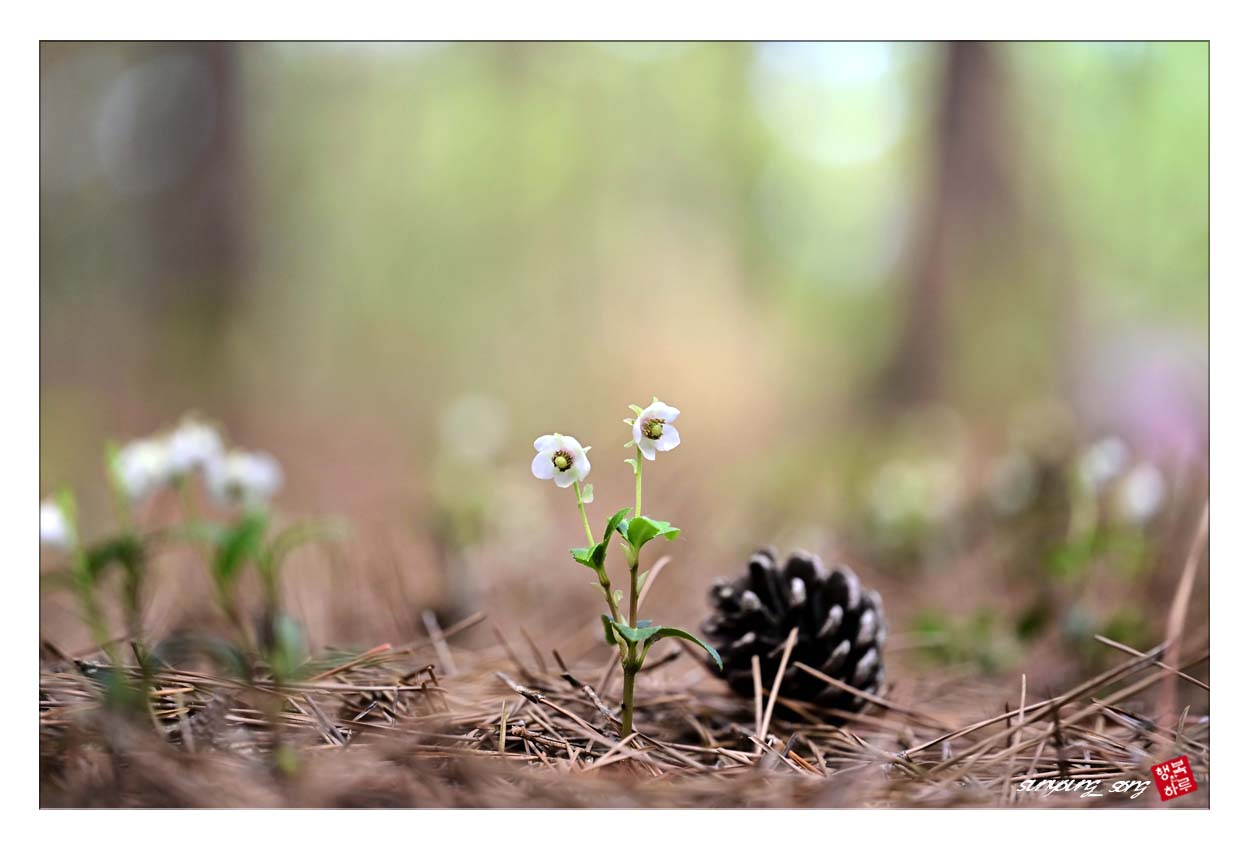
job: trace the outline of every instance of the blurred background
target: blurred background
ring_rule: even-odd
[[[1095,632],[1144,648],[1156,640],[1206,493],[1208,391],[1208,55],[1203,43],[268,44],[44,43],[41,48],[40,345],[41,496],[62,484],[74,487],[88,534],[113,522],[102,448],[173,424],[190,409],[218,422],[233,443],[274,453],[286,471],[278,505],[287,516],[342,516],[355,532],[335,553],[308,552],[285,580],[314,645],[399,642],[423,635],[426,608],[445,625],[481,609],[506,630],[524,627],[593,648],[599,598],[564,550],[582,541],[573,495],[530,477],[533,438],[557,430],[593,446],[594,521],[633,500],[623,417],[655,395],[681,409],[682,447],[645,467],[647,511],[685,529],[652,602],[657,618],[694,626],[712,577],[738,573],[756,546],[802,547],[850,564],[883,595],[893,637],[892,676],[936,666],[977,677],[1029,673],[1057,685],[1107,660]],[[172,557],[149,602],[156,631],[207,615],[199,574]],[[68,598],[43,594],[42,635],[76,650],[87,639]],[[176,508],[157,499],[144,514],[155,525]]]

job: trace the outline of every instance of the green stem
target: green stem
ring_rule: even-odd
[[[638,563],[639,556],[637,552],[633,552],[628,559],[630,584],[629,625],[636,628],[638,619],[639,591],[637,579]]]
[[[254,647],[244,621],[232,592],[220,579],[216,584],[218,603],[239,641],[239,647],[248,655],[253,654]]]
[[[606,601],[613,620],[619,622],[621,618],[617,604],[612,592],[610,580],[605,569],[599,568],[596,573]],[[574,486],[578,502],[578,507],[588,542],[591,547],[597,546],[587,516],[580,483],[575,481]]]
[[[634,690],[635,677],[642,665],[637,656],[637,644],[630,644],[621,657],[623,676],[622,711],[622,740],[633,733]],[[629,626],[636,629],[638,618],[638,596],[637,575],[639,552],[631,550],[628,555],[630,604],[629,611]],[[635,475],[635,517],[642,517],[642,467],[644,459],[640,447],[635,446],[636,454],[634,467]]]
[[[100,649],[108,656],[110,664],[119,671],[122,664],[121,657],[117,652],[115,644],[109,636],[108,629],[92,585],[87,581],[79,579],[78,588],[80,602],[89,631]]]
[[[113,498],[115,511],[121,527],[127,531],[135,531],[135,511],[129,495],[123,486],[117,463],[117,452],[115,447],[110,447],[106,460],[106,472]]]
[[[633,731],[633,719],[634,685],[637,670],[632,663],[624,663],[623,668],[623,701],[621,722],[622,726],[621,739],[627,738]],[[634,654],[631,647],[630,655]]]
[[[600,585],[602,589],[612,617],[614,621],[620,622],[621,618],[618,606],[613,595],[609,577],[604,569],[597,570]]]
[[[636,447],[635,479],[636,500],[634,517],[642,517],[642,467],[644,459],[640,447]]]
[[[579,482],[575,481],[574,486],[578,503],[578,507],[589,545],[593,547],[597,544],[587,518],[581,487]]]

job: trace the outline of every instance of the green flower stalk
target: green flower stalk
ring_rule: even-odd
[[[636,418],[624,420],[633,430],[633,438],[625,447],[634,449],[634,457],[625,459],[633,468],[635,480],[635,507],[620,509],[608,519],[602,538],[596,539],[584,506],[593,500],[593,489],[585,480],[591,471],[586,449],[574,438],[558,434],[545,435],[534,441],[535,456],[530,469],[537,479],[552,480],[561,488],[574,487],[588,546],[569,550],[574,560],[595,572],[609,611],[601,617],[605,642],[618,650],[623,676],[621,719],[622,740],[633,734],[635,680],[653,643],[671,636],[698,644],[720,665],[720,659],[715,650],[683,629],[659,626],[638,618],[642,591],[648,572],[639,573],[642,549],[654,539],[676,540],[681,530],[666,521],[652,519],[642,514],[642,468],[644,459],[654,461],[657,451],[668,452],[680,444],[680,435],[673,424],[681,412],[655,398],[647,408],[631,406]],[[613,589],[605,566],[608,546],[614,535],[619,535],[629,573],[629,614],[623,617],[619,605],[624,593]]]
[[[344,531],[338,524],[315,521],[299,522],[277,531],[268,504],[283,482],[279,463],[267,453],[227,448],[216,427],[195,416],[187,416],[176,427],[106,450],[106,470],[117,513],[116,530],[96,541],[81,540],[74,500],[68,489],[40,504],[40,541],[45,549],[61,553],[63,568],[42,576],[72,590],[94,640],[109,658],[105,695],[109,708],[130,712],[143,702],[154,725],[160,729],[150,697],[157,658],[147,649],[142,614],[147,564],[162,542],[172,539],[192,542],[203,556],[214,585],[218,604],[236,635],[237,643],[204,641],[233,673],[254,687],[258,661],[266,667],[277,689],[301,678],[308,656],[300,625],[283,610],[280,589],[280,571],[285,558],[297,547],[342,536]],[[99,594],[113,571],[122,571],[119,601],[139,667],[141,692],[126,674],[119,643],[112,640]],[[184,512],[180,523],[157,530],[143,527],[144,506],[162,494],[179,494]],[[237,597],[239,582],[250,566],[260,579],[264,608],[252,634]],[[197,482],[202,485],[216,512],[227,514],[225,522],[202,518],[193,492]],[[275,739],[275,763],[288,774],[293,763],[289,746]],[[282,701],[268,690],[257,695],[267,700],[275,729]]]
[[[63,553],[67,559],[67,571],[62,574],[77,600],[81,615],[93,639],[109,659],[109,668],[106,680],[106,696],[110,707],[125,709],[134,705],[124,671],[123,662],[115,642],[110,638],[108,626],[97,593],[97,586],[106,569],[114,562],[126,562],[128,574],[122,603],[137,594],[137,581],[134,577],[139,556],[134,547],[128,545],[132,538],[125,536],[88,548],[83,545],[78,531],[76,503],[71,492],[63,488],[54,499],[45,500],[40,507],[40,541],[42,546]]]

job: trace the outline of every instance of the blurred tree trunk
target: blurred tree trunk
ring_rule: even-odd
[[[144,233],[141,284],[142,297],[153,328],[143,341],[151,356],[145,357],[143,383],[168,394],[171,408],[211,410],[217,415],[236,419],[228,395],[233,380],[227,351],[231,338],[229,328],[243,315],[250,260],[250,228],[249,181],[243,131],[244,107],[238,44],[204,43],[145,45],[141,67],[150,75],[168,71],[163,83],[146,86],[137,114],[133,148],[149,151],[153,163],[178,163],[166,184],[138,198],[138,220]],[[177,64],[157,64],[177,58]]]
[[[1005,137],[1005,84],[995,45],[976,42],[956,42],[945,47],[945,65],[934,129],[933,175],[928,197],[924,200],[901,307],[901,334],[882,381],[881,394],[889,403],[909,404],[942,397],[944,381],[943,364],[948,358],[950,289],[959,264],[977,243],[1010,235],[1017,213],[1010,177],[1009,146]]]
[[[212,115],[212,129],[204,147],[177,185],[160,193],[147,204],[147,218],[153,255],[151,280],[164,307],[189,308],[211,339],[216,336],[235,308],[245,275],[247,222],[246,181],[242,143],[242,103],[237,46],[227,43],[204,42],[178,46],[206,70],[211,86],[186,91],[187,98],[175,107],[152,109],[158,123],[148,131],[176,138],[179,124],[195,113]]]

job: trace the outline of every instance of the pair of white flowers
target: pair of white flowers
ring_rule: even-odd
[[[196,418],[188,417],[177,427],[168,433],[133,441],[120,450],[115,459],[115,470],[119,486],[132,501],[139,501],[154,492],[196,472],[203,474],[208,491],[216,501],[226,506],[266,503],[282,484],[282,471],[276,460],[265,452],[251,452],[235,449],[227,450],[219,433],[214,427]]]
[[[215,465],[225,452],[220,435],[212,426],[195,419],[188,418],[169,433],[131,441],[119,450],[114,460],[114,469],[118,484],[132,501],[137,501],[179,479],[196,471],[205,471]]]
[[[584,447],[572,436],[557,434],[542,435],[533,444],[537,453],[530,468],[535,477],[544,480],[554,480],[558,487],[566,488],[577,482],[583,482],[589,474],[591,467],[587,454],[591,447]],[[656,399],[645,409],[635,408],[637,415],[635,419],[626,421],[633,428],[633,442],[646,460],[655,460],[657,451],[669,451],[680,445],[680,435],[674,423],[680,414],[678,409]]]
[[[1146,461],[1140,461],[1130,466],[1132,454],[1128,445],[1117,436],[1103,438],[1089,447],[1081,454],[1077,469],[1079,478],[1089,491],[1098,494],[1118,479],[1119,483],[1114,495],[1116,507],[1124,519],[1138,523],[1147,522],[1159,512],[1166,500],[1168,487],[1163,473],[1154,465]]]

